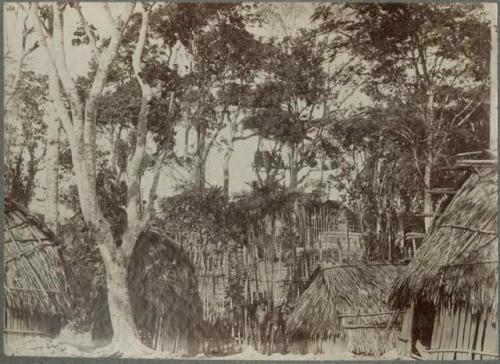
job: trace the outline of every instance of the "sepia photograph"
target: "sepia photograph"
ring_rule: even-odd
[[[4,312],[3,347],[5,356],[46,357],[224,360],[348,360],[499,360],[498,305],[497,171],[498,159],[498,40],[496,3],[394,2],[337,3],[329,2],[57,2],[3,2],[3,202]]]

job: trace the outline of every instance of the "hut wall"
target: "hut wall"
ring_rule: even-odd
[[[323,353],[327,354],[351,352],[356,354],[369,355],[380,355],[393,349],[396,345],[396,341],[400,331],[392,328],[388,331],[384,328],[363,328],[349,329],[343,328],[343,334],[335,337],[318,339],[314,338],[298,340],[294,340],[291,346],[292,352],[300,354],[313,353]]]
[[[370,328],[358,328],[345,330],[345,334],[347,345],[347,351],[355,354],[368,355],[381,355],[392,350],[396,347],[397,338],[399,337],[399,330],[394,328],[390,329],[382,328]]]
[[[227,299],[225,298],[228,285],[227,276],[205,273],[202,275],[198,275],[199,293],[203,308],[203,319],[208,322],[212,323],[222,316],[224,312]]]
[[[179,332],[181,330],[172,330],[171,325],[165,325],[161,317],[158,321],[158,327],[153,339],[153,349],[162,352],[180,353],[190,355],[194,355],[200,352],[200,342],[196,339],[190,339],[186,337],[185,333]]]
[[[4,313],[4,346],[14,342],[21,337],[54,337],[60,332],[61,328],[60,320],[51,316],[43,315],[37,315],[20,313],[13,309],[6,307]]]
[[[432,359],[439,360],[471,360],[494,359],[498,358],[498,338],[496,318],[495,314],[491,312],[484,312],[474,316],[468,307],[441,307],[435,318],[434,330],[432,337],[431,349],[429,351]]]
[[[305,340],[298,340],[293,342],[291,347],[292,352],[300,354],[315,353],[313,354],[323,353],[328,354],[339,353],[348,351],[348,343],[344,339],[339,337],[333,338],[326,338],[316,339],[312,338]]]

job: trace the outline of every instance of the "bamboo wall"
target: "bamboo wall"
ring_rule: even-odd
[[[312,338],[310,339],[294,340],[290,346],[290,352],[297,354],[306,354],[310,353],[319,354],[323,354],[344,353],[348,351],[348,346],[346,340],[339,338],[320,339]]]
[[[329,354],[350,352],[362,355],[380,355],[391,350],[396,347],[396,342],[399,330],[392,328],[388,330],[384,328],[342,328],[342,334],[336,337],[324,338],[313,338],[298,340],[294,340],[291,345],[291,351],[300,354],[312,353],[316,354],[320,353]]]
[[[33,315],[21,314],[10,308],[5,307],[4,316],[4,347],[22,337],[54,337],[60,332],[61,326],[60,322],[58,318],[42,315],[37,316]]]
[[[484,312],[479,315],[472,315],[469,307],[457,307],[451,308],[441,307],[435,318],[430,352],[432,359],[439,360],[469,360],[498,359],[498,341],[497,320],[495,316],[492,312]]]
[[[185,249],[194,265],[198,281],[200,298],[202,302],[204,320],[212,324],[225,315],[233,308],[232,303],[226,296],[230,277],[238,276],[239,282],[243,289],[244,302],[249,305],[264,299],[271,307],[285,303],[301,294],[311,274],[319,263],[333,263],[343,257],[349,260],[351,256],[360,255],[361,245],[361,234],[354,232],[356,228],[348,219],[345,212],[333,213],[324,207],[309,213],[303,208],[299,208],[295,213],[289,212],[266,218],[262,222],[265,233],[263,237],[251,230],[248,236],[249,244],[239,249],[236,257],[230,255],[226,244],[219,245],[206,241],[206,238],[193,232],[179,230],[174,232],[177,244]],[[243,309],[243,317],[239,318],[232,329],[232,337],[241,344],[249,344],[253,341],[252,322],[246,308]],[[236,271],[230,266],[230,259],[239,261],[238,267]],[[326,341],[322,347],[329,348],[335,346]],[[337,250],[337,245],[341,246],[341,251]]]

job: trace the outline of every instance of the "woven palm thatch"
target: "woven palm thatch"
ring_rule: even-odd
[[[339,337],[347,342],[347,348],[355,353],[374,354],[380,354],[394,347],[392,334],[388,339],[383,328],[391,318],[391,314],[368,316],[360,316],[364,314],[389,312],[387,300],[392,284],[401,268],[394,265],[361,265],[359,266],[341,266],[329,268],[319,271],[315,279],[299,298],[293,311],[287,321],[287,331],[292,336],[325,339]],[[361,315],[358,317],[342,317],[342,316]]]
[[[142,337],[143,343],[156,350],[179,353],[194,354],[199,352],[202,334],[202,307],[198,292],[198,285],[194,269],[188,257],[183,250],[179,247],[159,229],[152,227],[141,233],[134,249],[132,260],[128,269],[129,287],[135,320]],[[104,325],[99,325],[101,332],[93,332],[93,337],[102,337],[113,333],[109,330],[110,324],[106,295],[103,295],[101,318],[96,318],[105,321]]]
[[[497,226],[497,179],[496,170],[484,169],[472,174],[455,196],[443,214],[437,221],[419,249],[415,258],[406,268],[401,276],[396,280],[390,299],[393,306],[401,308],[413,301],[424,301],[431,302],[437,307],[459,307],[467,304],[473,313],[491,310],[496,313],[497,305],[497,295],[498,239],[496,234]]]
[[[153,341],[157,338],[157,343],[152,342],[156,349],[174,352],[184,352],[192,354],[198,352],[201,336],[202,314],[202,307],[198,292],[198,286],[194,269],[188,257],[183,250],[167,237],[158,229],[151,229],[142,233],[135,248],[134,258],[129,269],[129,285],[132,295],[132,304],[139,329],[145,334],[150,336]]]
[[[17,316],[38,316],[42,315],[53,317],[54,322],[61,322],[67,319],[71,311],[70,286],[68,278],[69,273],[62,257],[60,246],[56,238],[42,223],[39,219],[12,201],[6,200],[4,211],[4,237],[5,291],[6,307],[16,313]]]

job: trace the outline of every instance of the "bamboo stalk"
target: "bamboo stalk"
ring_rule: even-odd
[[[400,264],[382,263],[377,263],[375,264],[350,264],[333,266],[327,267],[322,269],[321,271],[323,271],[333,269],[349,267],[359,267],[363,268],[366,267],[385,266],[404,266],[404,264]]]
[[[448,224],[443,224],[438,227],[449,228],[461,229],[469,231],[474,232],[485,234],[493,235],[497,235],[497,233],[496,231],[477,229],[478,228],[473,228],[460,225]]]
[[[457,353],[474,354],[488,356],[496,357],[500,357],[500,354],[495,353],[491,353],[473,350],[455,349],[431,349],[427,350],[423,350],[421,351],[432,353]]]
[[[4,329],[4,333],[22,334],[27,335],[38,335],[50,337],[51,336],[50,334],[39,331],[20,330],[6,329]]]
[[[489,260],[491,261],[487,261],[469,262],[460,263],[450,264],[446,264],[442,266],[441,267],[441,268],[445,268],[457,266],[473,265],[484,264],[488,264],[497,263],[500,261],[498,260]]]
[[[28,291],[35,291],[53,293],[63,294],[66,292],[55,290],[50,290],[31,288],[19,288],[9,287],[5,287],[6,290],[11,290]]]
[[[481,151],[477,151],[465,152],[456,154],[457,157],[460,157],[472,155],[479,155],[484,153],[484,152],[482,149]]]
[[[496,166],[497,162],[496,160],[492,159],[477,160],[473,159],[463,159],[465,160],[460,160],[456,163],[457,165],[478,166]]]
[[[373,328],[384,328],[387,326],[381,325],[349,325],[347,326],[343,326],[344,329],[356,329]]]
[[[373,313],[361,314],[345,315],[341,315],[337,316],[340,318],[344,318],[361,317],[375,316],[392,314],[399,312],[397,311],[388,311],[384,312]]]
[[[456,194],[457,192],[458,191],[448,188],[436,188],[432,189],[429,189],[426,191],[432,194]]]

